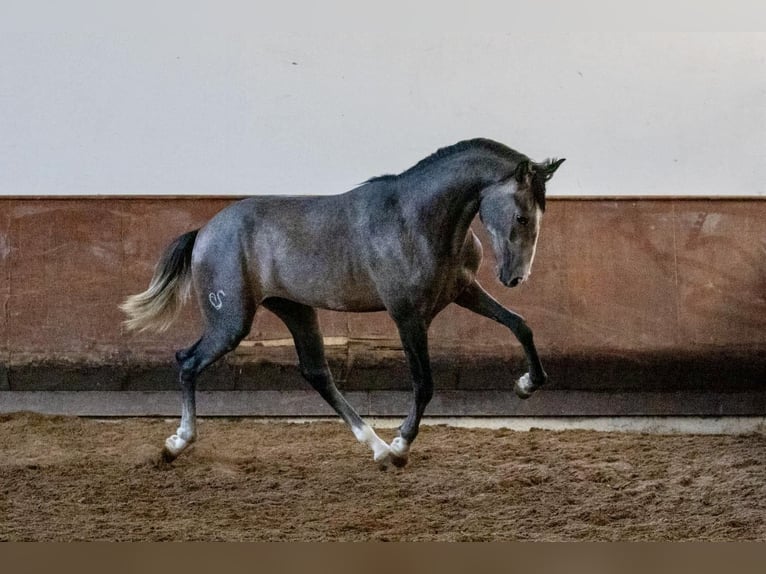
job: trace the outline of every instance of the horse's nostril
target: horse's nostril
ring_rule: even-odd
[[[517,278],[512,279],[509,284],[512,287],[514,287],[518,285],[520,281],[520,278],[516,277]]]

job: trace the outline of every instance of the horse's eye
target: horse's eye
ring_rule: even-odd
[[[526,217],[520,215],[516,215],[516,220],[519,224],[523,225],[527,225],[529,221],[530,220]]]

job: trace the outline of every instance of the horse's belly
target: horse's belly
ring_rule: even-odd
[[[369,312],[384,311],[386,308],[380,300],[369,299],[369,300],[328,301],[323,303],[317,303],[314,307],[335,311],[350,312]]]
[[[329,310],[355,312],[377,311],[386,309],[374,286],[364,281],[345,280],[333,281],[325,279],[300,289],[290,289],[295,297],[310,306]]]
[[[320,293],[299,289],[284,289],[269,296],[277,296],[313,307],[328,310],[350,312],[368,312],[385,310],[385,306],[377,295],[357,292],[335,291],[331,293]]]
[[[272,276],[263,290],[263,297],[279,297],[317,308],[339,311],[358,312],[380,311],[386,309],[374,285],[366,277],[356,277],[351,274],[340,273],[337,269],[326,271],[312,270],[311,264],[305,266],[302,273],[287,272]]]

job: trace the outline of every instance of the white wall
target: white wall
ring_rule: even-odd
[[[291,26],[291,9],[285,8],[278,23],[264,20],[259,3],[187,2],[172,9],[142,2],[94,3],[74,0],[39,9],[35,2],[7,3],[0,15],[0,194],[187,194],[338,193],[373,175],[403,170],[437,148],[473,136],[495,138],[537,159],[558,155],[569,159],[550,186],[551,195],[766,195],[766,33],[567,32],[564,27],[531,31],[519,22],[511,8],[495,16],[509,25],[459,32],[454,20],[448,30],[423,12],[419,26],[397,26],[404,13],[376,25],[359,20],[356,25],[328,26],[327,12],[310,11],[300,27]]]

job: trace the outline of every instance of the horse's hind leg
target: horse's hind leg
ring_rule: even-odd
[[[299,360],[301,374],[351,428],[358,441],[369,446],[373,452],[374,459],[382,468],[386,468],[391,461],[389,447],[360,416],[345,399],[334,384],[333,378],[325,358],[323,342],[317,319],[315,310],[310,307],[283,299],[274,298],[264,301],[264,306],[276,314],[286,325],[293,336]]]
[[[186,371],[181,367],[179,371],[179,382],[182,393],[182,413],[181,422],[175,434],[167,438],[162,453],[163,460],[170,463],[196,439],[196,416],[195,377],[191,375],[190,371]],[[200,339],[192,347],[176,352],[176,360],[180,367],[189,358],[193,356],[194,352],[204,339]]]
[[[162,456],[166,462],[172,461],[196,440],[196,408],[195,399],[197,378],[202,371],[228,352],[234,349],[250,330],[255,309],[250,298],[230,286],[228,292],[232,295],[209,300],[211,308],[204,307],[206,299],[202,299],[202,306],[207,324],[203,337],[192,346],[175,354],[179,367],[179,378],[182,394],[182,413],[181,422],[175,434],[166,440]]]

